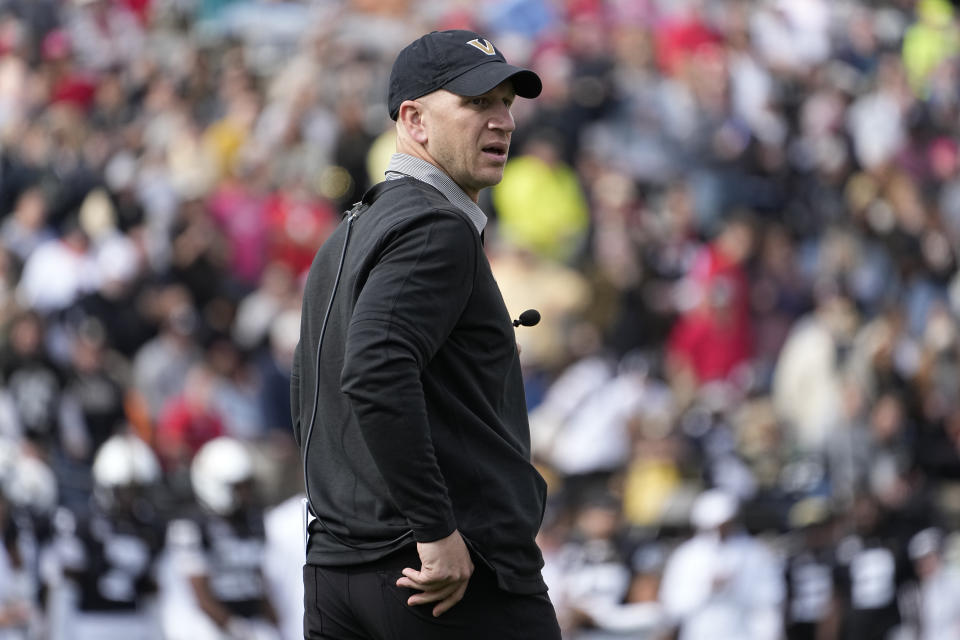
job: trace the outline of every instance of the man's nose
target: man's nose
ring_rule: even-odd
[[[504,105],[494,114],[489,123],[490,128],[502,130],[509,133],[515,129],[515,122],[510,108]]]

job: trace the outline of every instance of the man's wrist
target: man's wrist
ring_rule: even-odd
[[[424,527],[412,527],[414,540],[419,543],[426,543],[435,542],[443,539],[449,536],[457,529],[456,524],[452,519],[441,524]]]

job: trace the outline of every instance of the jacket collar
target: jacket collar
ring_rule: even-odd
[[[487,221],[487,217],[476,203],[472,201],[452,178],[435,166],[424,160],[407,154],[396,153],[392,156],[385,175],[387,181],[409,176],[422,181],[434,187],[455,206],[466,214],[477,229],[478,233],[482,233]]]

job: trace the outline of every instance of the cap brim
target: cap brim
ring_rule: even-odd
[[[507,79],[512,80],[517,95],[524,98],[536,98],[542,90],[542,83],[537,74],[530,70],[499,62],[492,62],[475,67],[446,83],[443,88],[461,96],[476,96],[481,95],[491,90]]]
[[[736,498],[721,490],[712,489],[701,494],[694,502],[690,516],[691,523],[697,528],[703,530],[713,529],[733,520],[736,515],[738,506]]]

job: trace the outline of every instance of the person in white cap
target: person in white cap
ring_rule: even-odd
[[[739,506],[737,498],[723,490],[711,489],[697,497],[691,511],[690,520],[696,532],[692,538],[679,545],[667,560],[660,592],[661,603],[679,630],[678,640],[778,640],[782,634],[782,608],[785,592],[781,566],[768,548],[739,527],[737,521]]]
[[[919,582],[919,633],[918,640],[960,640],[960,571],[944,562],[942,555],[942,532],[935,528],[929,528],[916,533],[911,539],[908,546],[908,552]]]

